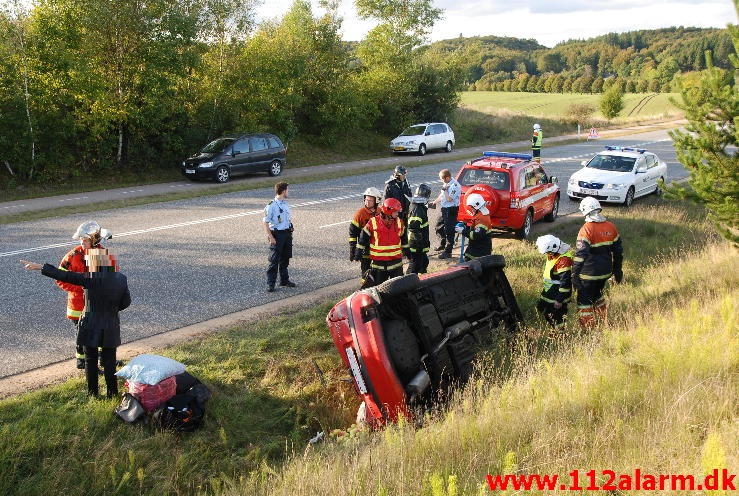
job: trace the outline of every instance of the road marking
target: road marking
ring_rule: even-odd
[[[23,203],[22,205],[8,206],[2,207],[3,209],[20,208],[25,207],[25,205]]]
[[[319,229],[321,229],[325,228],[339,225],[349,223],[352,221],[350,220],[345,220],[347,221],[342,221],[326,225],[319,226]]]
[[[60,202],[72,201],[79,200],[87,199],[90,197],[84,196],[82,197],[77,197],[73,198],[63,199],[57,200]]]

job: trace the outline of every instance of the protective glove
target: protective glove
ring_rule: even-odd
[[[351,261],[355,261],[355,257],[356,245],[351,244],[350,246],[349,253],[349,260]]]
[[[617,270],[619,271],[615,271],[613,275],[615,282],[619,284],[623,281],[623,274],[622,270]]]
[[[354,260],[357,261],[361,261],[363,257],[364,251],[363,249],[356,249],[354,253]]]
[[[460,222],[456,224],[454,229],[455,233],[462,233],[464,230],[465,224],[461,222]]]

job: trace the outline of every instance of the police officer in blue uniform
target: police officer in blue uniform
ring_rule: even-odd
[[[288,182],[277,182],[275,186],[275,197],[264,209],[265,213],[263,223],[269,244],[269,265],[267,271],[268,292],[274,292],[278,271],[280,276],[280,286],[293,288],[297,285],[289,280],[288,269],[289,261],[292,256],[292,238],[293,226],[291,222],[291,214],[290,207],[286,200],[288,193]]]

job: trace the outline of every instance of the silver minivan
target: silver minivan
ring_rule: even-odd
[[[399,136],[392,140],[389,146],[390,150],[394,153],[416,153],[421,156],[426,154],[427,150],[440,149],[450,153],[455,145],[455,138],[454,133],[448,124],[444,123],[423,123],[410,126],[403,131]]]

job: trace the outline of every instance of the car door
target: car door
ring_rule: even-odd
[[[269,164],[269,158],[270,158],[268,141],[263,136],[255,136],[249,138],[251,150],[248,167],[248,171],[257,171],[266,170]]]
[[[549,178],[544,170],[540,165],[535,165],[533,170],[534,178],[532,179],[535,183],[537,188],[536,192],[535,209],[537,213],[535,217],[543,216],[552,209],[554,196],[548,193],[550,187]]]
[[[249,143],[247,138],[243,138],[236,141],[233,145],[231,153],[231,158],[227,161],[232,174],[235,173],[240,173],[244,171],[245,167],[245,163],[248,159],[249,153]]]
[[[535,166],[531,165],[521,171],[522,176],[519,182],[521,186],[519,193],[520,208],[525,211],[529,208],[533,208],[534,212],[534,221],[542,216],[542,208],[540,200],[541,186],[535,172]]]
[[[647,163],[648,187],[644,193],[647,194],[653,192],[657,187],[657,182],[661,176],[661,170],[658,158],[654,154],[649,154],[647,158]]]
[[[635,167],[635,197],[641,196],[649,191],[649,170],[647,164],[647,156],[641,156],[636,160]]]

